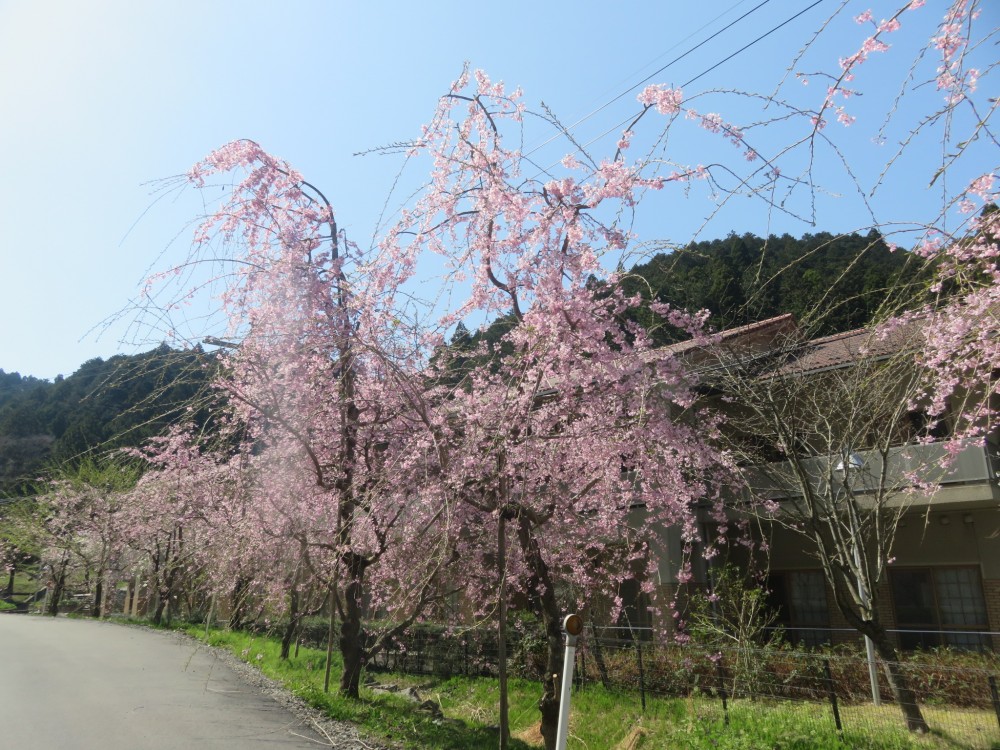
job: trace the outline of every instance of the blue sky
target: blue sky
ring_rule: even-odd
[[[192,192],[158,198],[153,181],[183,172],[213,148],[235,138],[250,137],[293,164],[330,197],[341,225],[358,241],[370,236],[400,163],[394,156],[353,156],[356,152],[413,137],[465,60],[524,90],[529,109],[544,101],[567,125],[596,110],[676,56],[758,5],[760,0],[711,3],[661,2],[386,2],[178,0],[168,3],[102,0],[0,0],[0,148],[4,167],[0,187],[0,368],[47,378],[72,372],[87,359],[146,349],[158,342],[158,332],[102,322],[130,305],[147,273],[184,255],[201,204]],[[738,232],[848,231],[872,223],[830,151],[817,170],[830,184],[817,200],[816,226],[768,210],[758,201],[736,200],[719,212],[704,185],[650,196],[637,227],[643,239],[680,243]],[[851,130],[837,129],[836,142],[863,182],[872,183],[887,157],[885,145],[873,155],[871,138],[921,40],[926,40],[944,5],[932,1],[894,41],[899,64],[873,60],[859,85],[867,94],[851,106],[860,120]],[[827,0],[685,89],[685,96],[714,88],[772,92],[799,49],[841,3]],[[920,223],[941,205],[940,186],[924,191],[942,147],[930,137],[910,150],[926,157],[896,164],[893,180],[870,201],[881,221]],[[681,85],[810,4],[813,0],[773,0],[653,80]],[[854,51],[866,33],[849,19],[871,6],[876,16],[892,15],[897,2],[851,3],[795,70],[833,69],[837,58]],[[694,131],[670,142],[677,161],[708,164],[740,161],[737,150]],[[584,143],[606,132],[637,109],[634,91],[593,114],[572,131]],[[700,108],[737,119],[750,115],[742,100],[728,93],[698,99]],[[931,86],[905,101],[902,112],[915,115],[941,99]],[[542,144],[554,131],[533,120],[525,145]],[[571,149],[564,141],[545,146],[536,157],[555,160]],[[821,89],[787,82],[789,97],[821,97]],[[759,139],[769,149],[789,136],[776,124]],[[992,6],[982,24],[996,28],[1000,12]]]

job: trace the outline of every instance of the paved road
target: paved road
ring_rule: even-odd
[[[93,621],[0,614],[0,746],[5,750],[175,750],[294,750],[319,747],[320,737],[272,699],[258,693],[210,653],[175,635]]]

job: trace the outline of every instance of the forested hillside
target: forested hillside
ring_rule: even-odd
[[[98,358],[85,362],[73,375],[51,382],[0,370],[0,497],[23,494],[30,491],[30,485],[47,467],[74,460],[90,453],[137,445],[160,433],[203,394],[214,364],[214,358],[200,351],[178,351],[162,345],[149,352],[133,356],[119,355],[106,360]],[[203,421],[205,414],[195,414]]]
[[[710,310],[709,324],[718,329],[743,325],[789,312],[816,337],[866,326],[884,305],[897,306],[914,299],[916,290],[927,287],[928,265],[908,252],[891,250],[877,232],[864,235],[807,234],[798,239],[786,235],[763,238],[749,234],[691,244],[670,254],[660,254],[633,268],[622,283],[627,290],[690,310]]]
[[[708,309],[711,325],[721,329],[791,312],[817,336],[865,326],[887,301],[898,300],[925,283],[923,267],[908,252],[892,252],[877,234],[837,236],[821,233],[796,239],[786,235],[766,239],[749,234],[696,243],[669,254],[660,254],[632,268],[622,282],[628,290],[691,310]],[[47,466],[57,465],[91,453],[138,445],[163,431],[206,387],[216,360],[199,350],[177,351],[165,345],[144,354],[89,360],[70,376],[51,382],[0,370],[0,497],[23,494]],[[462,325],[451,342],[455,349],[471,349],[482,340],[495,345],[515,321],[506,315],[484,330],[471,333]],[[674,339],[674,331],[655,332],[663,343]],[[464,359],[458,357],[451,365],[461,371]]]
[[[929,285],[930,269],[926,262],[905,251],[891,250],[878,233],[841,235],[818,233],[796,238],[786,235],[763,238],[751,234],[695,243],[669,253],[661,253],[627,271],[620,282],[628,293],[651,297],[688,311],[709,310],[709,325],[719,331],[791,312],[810,336],[821,336],[864,327],[881,311],[897,310],[917,301]],[[484,341],[492,348],[514,324],[513,315],[502,316],[485,329],[471,333],[463,325],[457,329],[450,346],[469,350]],[[671,343],[681,334],[670,329],[656,329],[653,336],[662,343]],[[651,318],[639,309],[632,315],[645,325]]]

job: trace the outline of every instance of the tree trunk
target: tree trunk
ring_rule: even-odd
[[[149,598],[146,607],[146,616],[150,617],[151,621],[156,617],[157,610],[159,610],[159,615],[162,619],[162,609],[160,609],[160,598],[158,585],[154,579],[150,579],[149,588]]]
[[[164,612],[167,602],[167,598],[162,595],[158,590],[157,594],[154,612],[152,619],[152,624],[158,626],[162,624]]]
[[[846,577],[835,578],[834,594],[840,610],[849,624],[861,634],[870,638],[877,653],[885,667],[886,674],[893,697],[903,714],[907,729],[912,732],[927,733],[929,729],[918,704],[915,692],[911,687],[907,676],[900,666],[896,649],[878,615],[878,601],[870,594],[876,588],[871,585],[867,586],[869,601],[870,619],[864,619],[861,614],[850,606],[851,596],[850,592],[857,583]]]
[[[47,613],[50,616],[54,617],[58,615],[61,599],[65,587],[66,575],[64,565],[58,576],[56,576],[52,593],[49,599]]]
[[[286,660],[290,657],[291,644],[299,623],[299,594],[296,587],[292,587],[289,596],[289,622],[284,630],[281,645],[280,660]]]
[[[15,578],[16,567],[12,563],[9,569],[8,582],[4,593],[8,596],[12,596],[14,594]]]
[[[364,662],[364,649],[362,625],[362,603],[363,579],[367,561],[360,555],[355,553],[347,553],[344,557],[344,562],[347,568],[349,582],[344,591],[344,616],[341,625],[339,644],[344,664],[340,685],[340,694],[350,698],[359,699],[360,677]]]
[[[887,677],[894,699],[899,706],[904,716],[907,728],[910,732],[927,733],[929,729],[918,704],[916,694],[909,684],[909,679],[900,665],[897,652],[884,628],[877,626],[868,634],[885,666]]]
[[[526,562],[532,572],[531,592],[536,606],[542,618],[547,641],[546,667],[543,677],[543,694],[539,702],[541,721],[540,729],[547,750],[554,750],[556,745],[560,707],[559,686],[562,668],[563,640],[560,618],[561,611],[555,594],[553,578],[533,535],[529,519],[522,516],[518,518],[518,538]]]
[[[103,583],[103,574],[96,579],[94,599],[93,600],[91,613],[93,617],[97,618],[101,617],[102,602],[104,590]]]
[[[355,699],[359,698],[360,676],[363,663],[363,653],[360,622],[353,618],[345,617],[341,625],[339,645],[344,664],[340,682],[340,693],[346,697]]]
[[[47,615],[54,617],[57,616],[65,586],[69,561],[68,555],[64,554],[63,558],[56,573],[53,578],[54,582],[53,590],[48,603]]]
[[[245,577],[238,577],[234,586],[231,599],[231,615],[229,621],[229,630],[239,630],[243,626],[246,613],[246,598],[249,590],[250,580]]]
[[[329,612],[329,621],[328,628],[324,683],[324,693],[329,693],[332,658],[335,639],[335,632],[337,605],[337,599],[334,586],[331,586],[328,594]]]
[[[167,625],[171,623],[174,612],[174,584],[176,581],[178,571],[175,566],[165,567],[165,572],[161,579],[162,582],[159,590],[158,617],[154,624],[159,625],[164,618]]]

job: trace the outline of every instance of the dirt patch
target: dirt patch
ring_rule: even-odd
[[[648,730],[640,726],[635,726],[622,741],[615,746],[614,750],[637,750],[643,746],[645,737],[649,734]]]
[[[524,742],[530,745],[540,747],[544,746],[544,742],[539,723],[514,734],[515,738]]]

